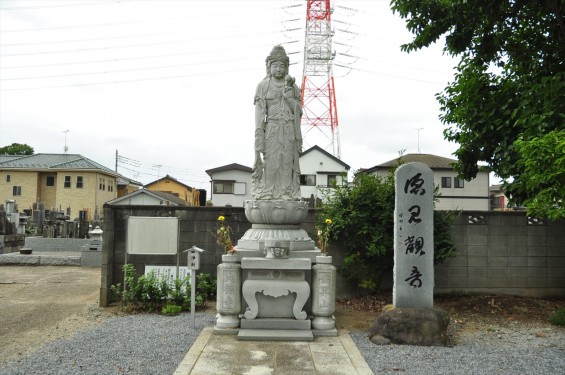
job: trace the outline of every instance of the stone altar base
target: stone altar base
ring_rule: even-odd
[[[315,336],[337,336],[334,313],[335,309],[335,291],[336,271],[331,257],[323,255],[314,242],[300,226],[308,211],[307,203],[296,201],[245,201],[246,216],[253,225],[237,243],[235,255],[224,255],[218,269],[217,316],[215,330],[215,334],[237,334],[240,340],[312,341]]]
[[[311,321],[307,319],[308,315],[304,308],[310,296],[310,287],[306,279],[305,273],[311,269],[311,259],[301,258],[284,259],[258,258],[242,258],[241,263],[242,270],[247,272],[247,277],[242,287],[242,295],[248,306],[242,318],[238,338],[244,340],[268,340],[272,339],[285,340],[314,340],[311,331]]]

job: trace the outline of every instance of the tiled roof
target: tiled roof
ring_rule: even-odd
[[[208,175],[212,177],[212,174],[224,171],[235,170],[239,170],[251,173],[254,172],[252,168],[235,163],[211,169],[205,171]]]
[[[117,185],[128,185],[130,184],[140,186],[140,187],[143,186],[143,183],[130,179],[124,176],[121,176],[116,179]]]
[[[163,192],[153,191],[143,188],[133,192],[132,192],[123,196],[107,202],[107,204],[115,204],[121,201],[126,200],[136,195],[144,194],[155,197],[154,198],[167,200],[179,206],[186,206],[186,202],[180,198],[173,194]]]
[[[370,173],[374,171],[379,170],[388,169],[397,165],[401,159],[403,163],[420,162],[426,164],[432,169],[453,169],[452,165],[458,161],[456,160],[430,154],[406,154],[399,158],[396,158],[370,168],[362,170],[362,173]]]
[[[21,157],[23,156],[15,155],[0,155],[0,163],[7,161],[10,161]]]
[[[21,169],[43,169],[64,170],[68,169],[73,170],[79,169],[100,170],[109,174],[116,175],[116,172],[79,154],[33,154],[35,155],[13,156],[5,156],[0,158],[0,168]]]
[[[171,180],[178,184],[183,186],[189,190],[193,190],[194,188],[185,184],[173,177],[167,174],[167,175],[154,181],[148,183],[144,185],[144,188],[148,188],[146,187],[157,184],[161,181]]]

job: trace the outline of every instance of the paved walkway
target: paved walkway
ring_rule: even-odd
[[[173,375],[201,375],[210,374],[251,375],[268,374],[277,375],[308,374],[320,374],[369,375],[373,373],[369,367],[346,331],[340,331],[337,337],[317,337],[311,342],[263,341],[239,341],[235,335],[214,335],[212,327],[206,327],[202,332]]]

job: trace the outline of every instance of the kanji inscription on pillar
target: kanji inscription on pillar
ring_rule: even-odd
[[[395,174],[395,213],[394,232],[395,236],[394,249],[394,270],[393,301],[394,307],[418,307],[429,308],[433,307],[434,270],[433,265],[434,254],[433,250],[433,196],[434,190],[432,170],[426,165],[422,163],[408,163],[399,167]]]

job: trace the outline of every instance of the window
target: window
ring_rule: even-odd
[[[21,196],[21,186],[13,186],[13,195],[16,196]]]
[[[9,175],[6,175],[6,182],[10,182],[11,180],[11,175],[7,174]]]
[[[55,177],[53,176],[47,176],[46,179],[46,186],[55,186]]]
[[[451,177],[442,177],[441,180],[441,187],[444,188],[451,188]]]
[[[246,184],[243,182],[235,182],[234,185],[234,194],[237,195],[245,195],[246,193]]]
[[[77,176],[76,184],[76,188],[83,188],[83,176]]]
[[[454,181],[454,187],[457,188],[464,188],[464,181],[463,179],[455,178]]]
[[[105,190],[105,179],[99,178],[99,190]]]
[[[64,183],[64,188],[70,188],[71,186],[71,176],[65,176]]]
[[[233,194],[234,192],[234,183],[232,182],[214,182],[213,187],[213,193],[218,194]]]
[[[300,178],[300,184],[303,186],[315,186],[316,184],[316,175],[301,175]]]
[[[328,175],[327,177],[328,181],[327,183],[328,187],[335,187],[337,183],[337,175]]]

